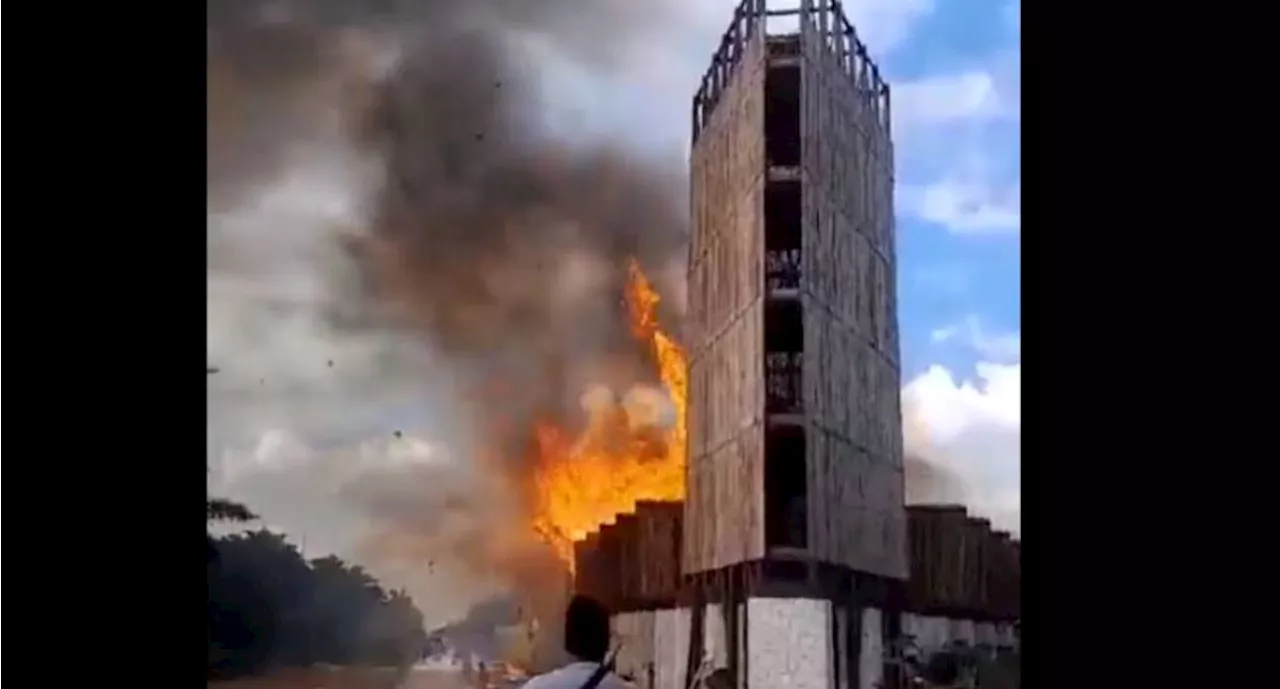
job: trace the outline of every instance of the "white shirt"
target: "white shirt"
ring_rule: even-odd
[[[599,666],[597,663],[585,662],[574,662],[551,672],[534,677],[522,686],[522,689],[579,689],[595,673]],[[597,689],[629,689],[631,687],[611,672],[597,685]]]

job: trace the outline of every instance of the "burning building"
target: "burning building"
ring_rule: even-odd
[[[904,487],[889,88],[836,0],[801,0],[798,9],[773,9],[761,0],[740,3],[693,101],[691,169],[692,227],[685,350],[670,343],[666,360],[652,327],[648,334],[681,417],[664,444],[665,462],[652,475],[646,503],[617,505],[620,516],[583,521],[603,525],[592,534],[572,533],[577,588],[618,608],[619,669],[643,687],[681,688],[715,670],[726,670],[736,687],[893,687],[897,665],[887,661],[889,641],[917,631],[951,639],[998,641],[997,622],[1016,618],[1016,547],[964,513],[907,511]],[[677,467],[682,469],[678,487],[666,480]],[[773,24],[790,22],[795,30],[773,31]],[[688,376],[667,367],[687,363]]]

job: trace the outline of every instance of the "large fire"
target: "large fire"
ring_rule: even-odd
[[[573,542],[615,519],[615,515],[633,512],[639,500],[681,500],[685,497],[687,380],[685,351],[658,324],[657,309],[660,297],[636,263],[629,264],[626,302],[632,334],[648,347],[675,418],[656,423],[650,407],[613,398],[588,407],[589,417],[584,429],[575,436],[554,425],[541,423],[536,430],[537,468],[535,482],[534,528],[572,568]]]

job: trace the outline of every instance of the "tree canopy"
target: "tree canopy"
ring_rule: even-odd
[[[313,664],[403,666],[419,658],[427,644],[421,614],[404,591],[385,591],[369,573],[334,556],[308,560],[282,535],[261,529],[222,537],[209,536],[208,602],[209,674],[216,677],[256,674],[275,668],[309,666]],[[256,518],[246,507],[226,500],[207,500],[208,521],[248,522]]]

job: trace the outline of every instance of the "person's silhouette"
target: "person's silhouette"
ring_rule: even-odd
[[[564,628],[564,649],[574,659],[570,663],[551,672],[534,677],[524,685],[522,689],[626,689],[627,685],[611,672],[611,661],[607,661],[610,639],[610,613],[598,600],[576,594],[567,605]]]

